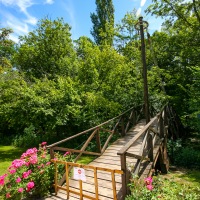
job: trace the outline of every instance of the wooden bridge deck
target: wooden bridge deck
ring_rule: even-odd
[[[105,152],[99,157],[92,161],[89,165],[94,166],[106,168],[113,169],[121,170],[121,166],[120,157],[117,153],[120,149],[144,127],[145,123],[142,119],[137,125],[132,128],[127,132],[126,136],[119,139],[107,148]],[[98,184],[99,198],[101,200],[109,200],[113,199],[112,177],[110,172],[102,171],[97,171]],[[86,181],[83,181],[82,190],[83,188],[83,194],[87,194],[87,195],[95,197],[94,173],[91,169],[85,169]],[[67,199],[67,195],[65,191],[59,190],[57,195],[54,194],[44,199],[46,200],[62,200]],[[115,174],[117,197],[118,200],[122,199],[121,194],[122,183],[120,174]],[[142,142],[142,137],[127,151],[131,153],[139,154]],[[79,192],[79,181],[74,179],[70,179],[69,184],[70,188],[78,192]],[[133,167],[137,160],[136,159],[127,157],[126,163],[129,168]],[[76,200],[81,198],[74,194],[70,193],[69,198],[71,200]],[[88,199],[87,197],[82,199]]]

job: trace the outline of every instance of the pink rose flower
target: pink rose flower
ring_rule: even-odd
[[[26,171],[28,172],[23,172],[22,177],[22,178],[26,178],[33,172],[30,170]]]
[[[10,193],[6,193],[6,198],[10,198],[11,197]]]
[[[35,154],[31,156],[29,160],[30,164],[36,164],[38,162],[37,155],[38,154]]]
[[[16,173],[16,169],[13,169],[9,170],[10,174],[12,174]]]
[[[27,163],[23,160],[21,159],[17,159],[13,161],[12,164],[12,165],[15,169],[21,167],[21,166],[26,164]]]
[[[19,176],[16,180],[17,183],[21,182],[21,178]]]
[[[153,181],[152,177],[146,177],[148,178],[144,178],[146,179],[144,180],[146,184],[147,185],[151,185]]]
[[[23,192],[23,188],[19,188],[18,191],[18,192],[22,193]]]
[[[28,183],[27,186],[27,191],[29,192],[34,186],[34,182],[32,181]]]
[[[48,143],[46,142],[42,142],[41,145],[44,146]]]
[[[0,176],[0,186],[3,186],[5,181],[5,176],[6,178],[7,174],[3,174],[5,175]]]
[[[70,154],[71,153],[67,151],[63,156],[66,156]]]
[[[145,186],[147,187],[147,189],[151,191],[152,189],[153,191],[153,187],[154,186],[150,185]]]
[[[27,153],[23,153],[21,156],[21,159],[23,159],[27,157]]]
[[[51,162],[47,162],[46,164],[47,166],[51,164]]]
[[[26,155],[29,156],[30,156],[37,153],[38,149],[37,151],[37,148],[31,148],[33,149],[29,149],[26,151]]]

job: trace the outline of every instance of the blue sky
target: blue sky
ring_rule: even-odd
[[[90,13],[95,12],[96,7],[95,0],[0,0],[0,27],[9,27],[13,29],[14,33],[11,37],[14,41],[18,41],[18,36],[24,35],[36,28],[37,21],[45,17],[48,17],[52,19],[63,17],[66,23],[68,23],[72,28],[71,32],[72,34],[72,39],[77,39],[81,36],[85,35],[86,36],[91,37],[90,32],[92,25],[90,17]],[[131,11],[135,9],[144,16],[144,11],[151,2],[151,0],[112,0],[115,8],[115,23],[119,22],[123,18],[126,13]],[[149,26],[150,31],[159,30],[162,22],[161,20],[156,18],[149,15],[143,18],[148,21],[150,25]]]

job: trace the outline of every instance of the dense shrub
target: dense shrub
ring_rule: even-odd
[[[200,168],[200,151],[188,146],[184,144],[182,140],[178,140],[174,141],[170,140],[168,142],[168,154],[172,164],[174,164],[178,166],[189,168]]]
[[[182,199],[187,200],[198,200],[200,197],[200,188],[196,187],[191,187],[188,185],[182,183],[176,182],[172,179],[167,179],[160,176],[154,176],[153,178],[149,177],[144,180],[140,180],[136,177],[135,177],[131,180],[131,184],[129,185],[131,190],[131,195],[126,196],[126,200],[151,200],[155,199],[172,200]]]
[[[22,154],[20,159],[14,160],[11,165],[8,169],[6,174],[0,176],[0,199],[6,199],[17,200],[21,199],[38,198],[47,195],[51,190],[53,185],[54,179],[54,165],[50,161],[50,157],[49,153],[46,148],[46,142],[40,143],[39,149],[35,148],[28,149],[25,153]],[[58,154],[55,156],[59,159],[67,161],[72,161],[72,156],[68,152],[63,155]],[[58,172],[63,172],[64,165],[58,168]]]

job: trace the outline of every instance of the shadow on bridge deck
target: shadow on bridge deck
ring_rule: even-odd
[[[120,149],[126,145],[129,140],[133,138],[136,134],[144,128],[145,124],[145,120],[141,120],[139,123],[129,130],[124,137],[120,138],[107,148],[105,152],[99,157],[92,161],[89,165],[98,167],[107,168],[115,170],[121,170],[121,164],[120,157],[117,153]],[[99,198],[101,200],[109,200],[113,199],[113,194],[112,177],[109,172],[103,171],[97,171],[98,184]],[[95,199],[95,194],[94,173],[89,169],[85,169],[86,181],[83,181],[82,189],[84,194],[91,196]],[[121,190],[122,186],[121,175],[119,174],[115,174],[115,178],[117,195],[117,199],[120,200],[122,199],[122,195]],[[44,198],[44,200],[60,200],[67,199],[67,195],[65,191],[59,190],[57,195],[52,194],[51,196]],[[128,151],[129,152],[137,155],[140,151],[143,139],[143,135],[137,141]],[[79,193],[79,182],[73,178],[69,180],[69,186]],[[137,161],[137,159],[128,157],[126,160],[128,169],[131,170]],[[70,193],[69,198],[71,200],[79,199],[81,198],[77,195]],[[88,199],[87,197],[82,199]],[[145,174],[145,169],[144,172]]]

